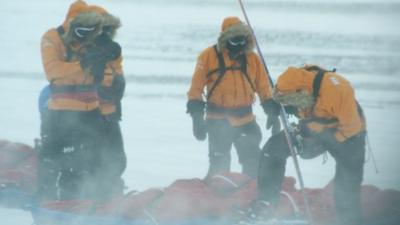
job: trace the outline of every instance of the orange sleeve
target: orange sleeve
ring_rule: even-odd
[[[256,75],[256,80],[255,85],[256,91],[259,96],[261,102],[262,102],[271,98],[272,96],[272,90],[271,85],[268,78],[269,74],[266,71],[258,55],[254,54],[254,58],[256,61],[257,70]]]
[[[203,100],[202,97],[203,92],[208,80],[207,75],[207,74],[209,70],[209,63],[210,51],[206,50],[199,55],[195,69],[193,77],[192,76],[191,86],[187,94],[188,98],[188,100]]]
[[[79,62],[72,62],[70,63],[65,61],[64,56],[63,43],[56,30],[52,29],[46,33],[43,37],[41,41],[41,47],[42,61],[46,76],[49,81],[52,81],[56,79],[71,76],[76,76],[80,78],[84,77],[84,72],[81,68]]]

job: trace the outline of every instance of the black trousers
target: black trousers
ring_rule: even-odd
[[[259,145],[262,137],[260,128],[256,122],[254,121],[238,127],[233,127],[226,119],[208,119],[207,121],[209,154],[209,169],[206,177],[210,177],[216,174],[230,171],[231,155],[231,148],[233,143],[238,154],[239,162],[242,166],[242,173],[257,178],[258,160],[260,149]]]
[[[73,199],[88,196],[87,184],[91,183],[93,175],[98,171],[98,163],[100,159],[100,152],[104,144],[101,138],[104,130],[102,125],[100,112],[97,110],[86,112],[49,110],[43,117],[41,128],[41,133],[42,145],[39,151],[38,158],[38,191],[37,195],[39,199]]]
[[[337,217],[337,223],[341,225],[362,225],[361,202],[360,195],[361,189],[361,185],[363,178],[363,169],[365,153],[365,133],[362,133],[349,139],[342,143],[335,144],[334,146],[324,146],[336,161],[336,171],[334,179],[334,194],[335,206]],[[258,199],[271,202],[273,204],[277,204],[279,200],[279,196],[285,172],[286,160],[290,155],[284,132],[283,131],[273,136],[268,140],[263,149],[260,158],[258,178]]]

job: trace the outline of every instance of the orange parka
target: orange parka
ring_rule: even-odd
[[[245,107],[251,107],[255,100],[255,94],[257,93],[261,102],[271,98],[272,94],[271,86],[268,80],[268,75],[265,70],[258,55],[253,52],[254,44],[250,31],[247,25],[243,24],[237,17],[227,17],[222,24],[222,30],[216,46],[217,51],[222,53],[223,58],[226,68],[233,67],[240,67],[240,61],[230,59],[226,45],[226,41],[231,37],[238,35],[245,35],[248,44],[245,50],[245,54],[247,65],[247,74],[250,79],[248,80],[245,75],[241,70],[227,70],[219,84],[215,88],[208,102],[219,107],[227,109],[235,109]],[[209,92],[220,75],[218,71],[219,66],[217,53],[214,46],[210,46],[202,52],[198,58],[197,63],[188,94],[188,100],[203,100],[203,95],[204,87]],[[233,126],[239,126],[254,120],[255,116],[250,112],[241,117],[234,116],[221,113],[207,111],[207,118],[218,119],[228,119]]]
[[[342,142],[351,137],[358,134],[366,129],[365,117],[362,114],[361,109],[356,100],[354,91],[350,83],[343,77],[333,72],[326,72],[323,77],[320,86],[319,94],[315,101],[314,105],[310,108],[301,110],[299,113],[300,118],[308,121],[307,125],[312,130],[317,133],[322,131],[326,128],[336,128],[335,138],[338,142]],[[282,94],[289,93],[293,93],[300,90],[306,90],[309,94],[313,93],[313,83],[317,73],[316,71],[308,71],[304,68],[290,67],[278,78],[276,86],[276,91]],[[332,121],[330,123],[326,121]]]
[[[96,31],[88,39],[92,39],[101,31],[101,18],[98,14],[89,12],[88,5],[83,1],[79,0],[71,4],[65,20],[62,26],[63,33],[60,33],[55,27],[46,32],[42,38],[41,45],[42,62],[46,76],[52,87],[52,96],[48,104],[49,109],[54,110],[90,111],[99,107],[99,101],[93,83],[93,78],[89,73],[82,70],[80,64],[78,55],[83,51],[83,43],[72,42],[72,32],[70,29],[72,23],[83,23],[87,22],[96,27]]]

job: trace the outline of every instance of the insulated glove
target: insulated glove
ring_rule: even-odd
[[[280,131],[281,127],[279,119],[280,111],[280,106],[278,103],[271,99],[270,99],[261,103],[262,106],[268,118],[267,117],[267,122],[266,127],[268,131],[271,127],[272,129],[272,134],[275,134]]]
[[[94,79],[94,83],[97,84],[101,83],[102,82],[104,78],[104,74],[106,63],[104,62],[98,62],[92,66],[90,70],[92,75]]]
[[[285,110],[285,111],[288,115],[292,115],[297,116],[298,112],[297,108],[293,106],[284,106]]]
[[[207,135],[206,122],[204,118],[204,112],[205,104],[203,101],[197,100],[189,100],[187,103],[187,113],[191,114],[192,120],[192,124],[193,134],[196,139],[200,141],[201,141],[205,140]]]
[[[116,100],[121,100],[123,96],[125,91],[126,81],[123,75],[116,75],[118,76],[114,76],[113,82],[111,87]]]
[[[121,54],[121,46],[116,42],[111,39],[106,33],[103,33],[97,37],[96,38],[94,42],[95,42],[96,46],[97,46],[103,50],[107,55],[107,61],[109,61],[117,59]]]
[[[105,46],[99,46],[88,48],[84,55],[82,57],[80,61],[81,69],[85,69],[98,63],[104,63],[104,64],[110,61],[116,60],[121,54],[121,48],[119,44],[115,42],[111,42]]]
[[[104,57],[104,53],[100,48],[96,47],[91,47],[93,48],[90,48],[85,52],[80,61],[80,64],[82,69],[86,69],[95,64],[99,62],[105,62]]]
[[[203,117],[199,114],[195,114],[193,115],[192,116],[192,124],[193,134],[196,139],[200,141],[204,141],[205,140],[207,136],[207,132],[206,123]]]

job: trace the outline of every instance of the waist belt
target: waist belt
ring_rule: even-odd
[[[96,89],[94,85],[69,85],[59,86],[51,85],[51,95],[52,99],[71,99],[84,102],[86,103],[93,102],[98,100],[98,95]]]
[[[232,116],[238,117],[242,117],[250,113],[252,113],[252,108],[251,106],[247,106],[235,108],[229,108],[218,106],[212,103],[207,103],[206,111],[212,113],[218,113],[227,115]]]
[[[58,93],[56,94],[63,93],[75,93],[92,92],[96,92],[96,87],[93,85],[61,85],[63,86],[50,85],[52,95],[53,94]]]

